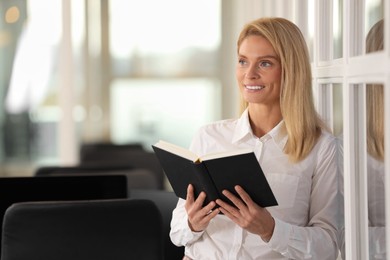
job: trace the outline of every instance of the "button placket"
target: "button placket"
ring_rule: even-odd
[[[243,239],[243,232],[245,231],[237,226],[235,229],[232,246],[229,255],[229,260],[236,260],[238,256],[238,254],[241,248]]]

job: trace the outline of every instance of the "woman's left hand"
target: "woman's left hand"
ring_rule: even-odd
[[[243,228],[252,233],[257,234],[265,241],[268,242],[271,238],[273,233],[275,222],[268,210],[257,205],[244,190],[243,188],[238,185],[234,187],[240,198],[237,197],[230,192],[226,190],[223,191],[223,194],[237,207],[234,207],[227,203],[219,199],[215,201],[220,207],[220,211],[238,225]]]

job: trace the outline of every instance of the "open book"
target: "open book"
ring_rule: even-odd
[[[222,193],[224,189],[228,190],[239,197],[234,188],[235,185],[240,185],[260,207],[276,206],[277,202],[271,189],[253,151],[246,149],[225,152],[212,154],[200,157],[188,150],[170,143],[164,141],[160,141],[155,144],[152,147],[161,164],[164,171],[176,195],[181,198],[186,199],[187,188],[190,183],[194,186],[195,194],[196,198],[202,190],[207,194],[205,204],[219,198],[233,205]]]

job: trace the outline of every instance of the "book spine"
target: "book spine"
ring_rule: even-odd
[[[206,197],[204,205],[208,204],[209,202],[214,201],[219,198],[218,192],[209,174],[207,169],[203,163],[195,163],[194,166],[194,170],[195,170],[197,174],[196,174],[202,186],[202,190],[206,193]]]

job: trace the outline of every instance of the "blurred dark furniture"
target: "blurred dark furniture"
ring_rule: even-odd
[[[178,247],[174,245],[171,241],[169,236],[170,228],[170,224],[172,217],[172,211],[176,206],[178,199],[174,192],[170,191],[154,190],[130,190],[129,196],[133,199],[145,199],[153,201],[157,206],[161,212],[163,223],[163,230],[164,252],[164,259],[169,260],[181,260],[184,255],[184,247]]]
[[[89,160],[88,156],[89,157],[92,153],[90,152],[93,152],[97,150],[111,150],[118,151],[123,150],[121,151],[138,150],[144,150],[144,149],[141,143],[137,143],[117,144],[109,142],[91,142],[89,143],[82,143],[80,147],[80,159],[83,160]]]
[[[50,176],[40,177],[4,177],[0,178],[0,221],[2,222],[6,209],[14,203],[32,201],[53,201],[76,200],[118,199],[127,198],[128,193],[127,188],[127,181],[126,176],[122,175],[92,176]]]
[[[143,149],[142,145],[137,143],[133,144],[96,143],[85,143],[80,146],[79,159],[81,165],[86,165],[115,166],[130,166],[135,168],[148,170],[154,173],[158,183],[158,189],[164,189],[164,182],[165,176],[161,166],[154,152]]]
[[[122,175],[126,176],[127,182],[127,186],[128,190],[133,189],[159,189],[159,184],[155,174],[149,170],[145,169],[141,169],[135,168],[131,166],[107,165],[94,165],[89,165],[63,166],[43,166],[36,169],[34,176],[68,176],[75,175],[73,176],[82,175]]]
[[[51,259],[60,260],[126,260],[130,259],[145,260],[163,260],[162,229],[161,215],[155,204],[148,200],[134,200],[127,199],[121,200],[76,201],[58,202],[41,202],[19,203],[14,204],[5,212],[1,260],[47,260]]]

